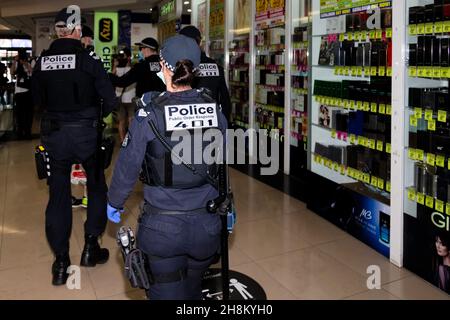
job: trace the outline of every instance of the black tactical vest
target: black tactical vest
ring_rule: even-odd
[[[156,121],[149,121],[149,130],[153,131],[152,125],[160,135],[164,142],[167,143],[166,148],[158,138],[151,141],[147,146],[146,153],[142,169],[142,175],[144,183],[154,186],[160,186],[168,188],[187,189],[201,186],[209,183],[215,185],[216,171],[217,163],[209,165],[204,162],[203,153],[206,147],[211,142],[204,142],[198,143],[198,147],[194,146],[195,135],[200,135],[207,129],[219,127],[219,110],[214,100],[206,93],[202,90],[197,90],[199,96],[194,99],[190,98],[188,102],[180,100],[175,102],[173,97],[169,98],[163,94],[153,99],[150,105],[146,107],[146,111],[154,113]],[[172,132],[166,126],[166,113],[169,117],[172,111],[175,118],[177,114],[190,116],[188,115],[197,113],[214,114],[217,121],[216,125],[209,128],[197,129],[187,129],[178,131],[179,135],[185,138],[190,138],[190,153],[183,154],[178,150],[177,154],[185,160],[190,168],[179,162],[175,164],[172,160],[172,153],[168,150],[168,146],[173,149],[180,141],[171,141]],[[192,123],[185,122],[177,120],[168,125],[182,127],[186,125],[190,127]],[[194,152],[201,161],[194,162]],[[205,118],[204,125],[209,125],[209,120]],[[200,136],[198,141],[204,141]]]
[[[83,70],[83,65],[89,57],[81,48],[74,48],[63,53],[55,53],[50,50],[44,52],[38,62],[40,65],[39,71],[42,90],[41,93],[41,99],[47,111],[54,112],[65,112],[78,111],[96,106],[98,99],[94,85],[94,77]]]

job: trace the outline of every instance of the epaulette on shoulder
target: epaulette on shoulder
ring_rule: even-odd
[[[100,56],[99,58],[94,51],[89,51],[88,53],[90,57],[91,57],[96,60],[100,60]]]
[[[152,91],[144,94],[141,98],[136,100],[136,104],[138,108],[137,113],[136,111],[135,119],[139,122],[143,121],[151,112],[154,105],[156,99],[164,94],[165,93],[155,92],[157,91]]]

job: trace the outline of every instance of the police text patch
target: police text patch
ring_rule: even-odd
[[[161,69],[160,63],[158,62],[151,62],[149,63],[150,67],[150,71],[155,72],[159,72]]]
[[[171,105],[165,106],[165,116],[166,130],[171,131],[206,128],[213,128],[218,127],[218,118],[216,104],[212,103],[205,104],[197,104],[175,105]]]
[[[204,64],[200,64],[198,68],[199,70],[199,77],[218,77],[219,75],[219,69],[217,64],[211,63],[202,63]]]
[[[74,54],[68,54],[66,55],[61,55],[43,56],[41,60],[41,70],[44,71],[67,70],[75,69],[76,65],[76,55]]]

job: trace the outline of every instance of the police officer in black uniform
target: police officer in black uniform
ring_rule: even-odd
[[[161,79],[157,75],[161,70],[158,53],[159,45],[155,39],[149,37],[144,39],[140,42],[134,44],[139,46],[141,61],[134,65],[127,73],[120,77],[110,74],[110,78],[114,86],[124,88],[136,83],[136,96],[140,97],[147,92],[154,91],[161,92],[165,90],[165,86]]]
[[[84,48],[90,51],[94,51],[94,34],[91,28],[86,25],[82,25],[82,30],[81,43],[83,47]]]
[[[222,138],[227,125],[226,120],[215,102],[206,90],[192,89],[194,73],[200,62],[200,49],[193,39],[180,35],[176,35],[166,40],[160,53],[162,68],[167,90],[161,94],[152,92],[146,94],[141,98],[142,108],[138,110],[121,148],[108,194],[108,218],[118,224],[126,200],[132,189],[142,169],[144,185],[144,211],[140,217],[137,238],[137,246],[146,254],[149,264],[151,284],[147,293],[150,299],[201,299],[201,281],[204,273],[211,263],[220,245],[221,220],[218,214],[209,214],[206,209],[207,203],[218,196],[217,186],[213,179],[214,165],[203,160],[197,164],[191,160],[195,152],[183,152],[187,159],[185,164],[173,160],[175,142],[171,141],[171,134],[177,132],[184,137],[192,138],[194,131],[189,129],[195,124],[197,128],[214,128]],[[218,139],[220,149],[215,155],[219,160],[224,153],[224,144]],[[186,116],[190,121],[179,121],[180,116]],[[196,115],[200,115],[199,120],[191,121]]]
[[[194,86],[196,88],[208,88],[212,93],[213,98],[215,99],[220,106],[227,120],[230,120],[231,102],[228,89],[226,84],[223,67],[217,64],[215,60],[207,56],[203,50],[201,56],[201,63],[199,67],[199,71]],[[195,26],[185,26],[179,33],[195,40],[200,47],[201,41],[201,33]]]
[[[68,277],[67,268],[71,263],[69,257],[69,240],[71,232],[72,220],[70,175],[72,164],[81,162],[86,172],[89,203],[85,225],[85,242],[80,265],[90,267],[107,262],[110,253],[98,245],[98,237],[104,232],[107,221],[106,217],[107,189],[102,164],[98,163],[97,153],[98,125],[100,114],[100,99],[103,99],[103,117],[107,116],[117,104],[115,92],[101,61],[94,54],[83,49],[80,41],[81,25],[78,21],[67,20],[73,18],[73,12],[65,8],[58,13],[55,19],[55,29],[58,37],[42,55],[36,64],[32,79],[33,96],[36,104],[42,106],[45,111],[41,123],[41,141],[50,156],[50,174],[48,178],[49,192],[49,200],[46,212],[46,235],[56,259],[52,267],[53,285],[64,285]]]

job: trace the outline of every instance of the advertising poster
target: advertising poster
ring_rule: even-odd
[[[123,10],[118,12],[119,22],[119,36],[118,45],[121,47],[125,47],[130,48],[131,46],[131,11],[127,10]]]
[[[404,216],[404,266],[409,270],[414,272],[438,288],[450,295],[450,215],[446,213],[440,212],[422,205],[418,205],[416,218],[406,214]]]
[[[207,16],[206,7],[206,1],[199,4],[198,3],[197,18],[197,26],[203,38],[205,36],[206,32],[206,20]]]
[[[256,14],[255,19],[257,22],[257,29],[262,29],[268,26],[273,26],[278,24],[280,25],[284,24],[285,8],[285,0],[256,0]]]
[[[320,0],[320,17],[323,18],[333,17],[345,14],[349,14],[355,12],[365,11],[371,8],[376,7],[384,8],[386,7],[390,7],[392,1],[388,0],[325,0]]]
[[[225,13],[224,0],[212,0],[210,3],[210,39],[224,39],[225,17]]]
[[[323,217],[388,258],[390,255],[390,209],[389,205],[365,195],[368,186],[362,185],[358,187],[358,191],[354,191],[355,186],[352,183],[347,186],[342,185],[338,185],[323,178],[316,176],[311,181],[309,188],[308,201],[308,208]]]
[[[97,55],[102,59],[105,70],[109,72],[112,68],[112,55],[116,49],[118,44],[118,12],[95,12],[94,25],[94,31],[95,51]]]
[[[251,24],[250,15],[247,13],[251,12],[251,0],[235,0],[235,6],[234,10],[235,16],[235,21],[234,28],[237,30],[241,30],[249,28]]]

